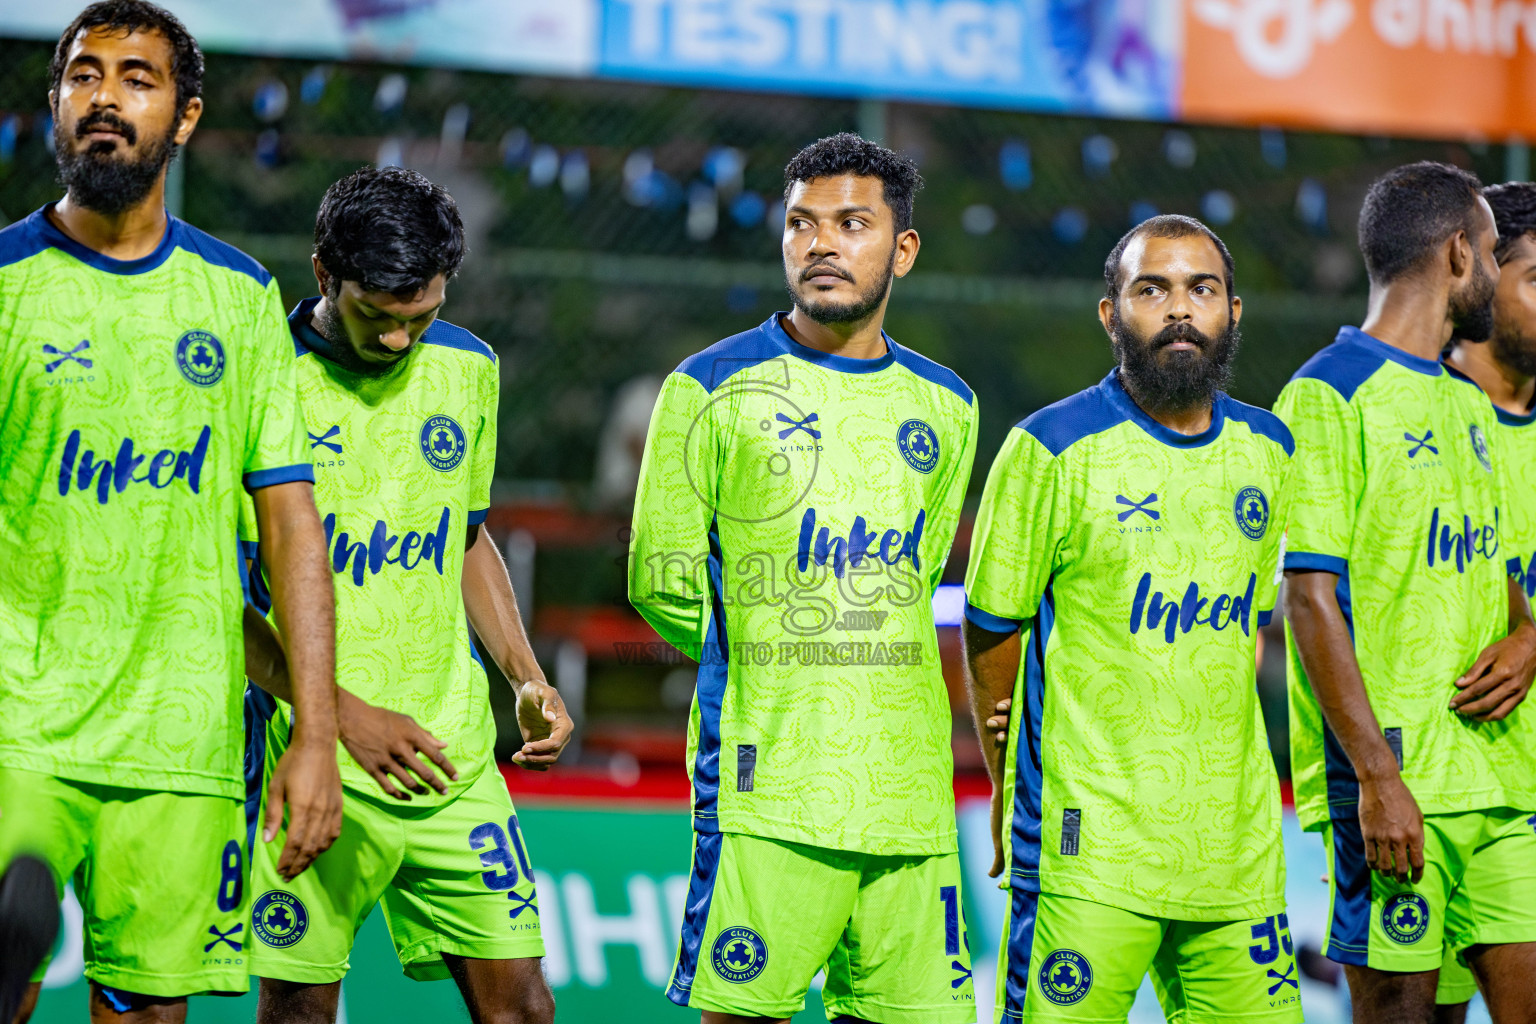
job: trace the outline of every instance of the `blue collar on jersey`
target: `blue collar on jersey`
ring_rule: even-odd
[[[1523,414],[1512,413],[1496,406],[1494,408],[1499,422],[1504,425],[1516,427],[1526,427],[1536,422],[1536,410]]]
[[[48,215],[57,203],[50,202],[31,214],[25,221],[44,243],[67,253],[82,262],[96,269],[119,275],[132,275],[154,270],[163,264],[177,247],[180,224],[177,218],[167,213],[165,230],[155,249],[146,256],[131,260],[119,260],[105,255],[71,238],[54,225]]]
[[[1494,404],[1493,408],[1499,422],[1504,425],[1518,427],[1528,426],[1536,420],[1536,410],[1532,410],[1522,414],[1508,412]],[[1472,378],[1459,370],[1448,361],[1443,364],[1444,371],[1450,376],[1465,382],[1481,390],[1481,386]]]
[[[1340,328],[1336,336],[1335,344],[1353,344],[1417,372],[1432,376],[1439,376],[1442,372],[1442,367],[1439,361],[1418,357],[1372,336],[1357,327],[1347,325]]]
[[[893,340],[882,331],[882,337],[887,347],[885,355],[875,359],[860,359],[823,352],[801,344],[793,339],[782,326],[780,317],[788,314],[775,312],[760,328],[777,346],[788,354],[838,371],[852,373],[868,373],[877,372],[890,366],[896,360],[896,346]]]
[[[330,359],[331,345],[312,325],[312,314],[321,299],[320,295],[302,299],[288,315],[288,325],[296,347],[296,354],[312,353]]]
[[[1219,436],[1225,423],[1227,397],[1224,392],[1217,391],[1213,398],[1210,427],[1198,434],[1186,435],[1166,427],[1148,414],[1133,400],[1124,387],[1117,366],[1099,384],[1112,407],[1134,422],[1155,439],[1171,447],[1194,448],[1208,445]]]
[[[375,373],[366,373],[356,368],[346,354],[338,354],[332,342],[313,327],[312,313],[320,301],[320,296],[313,296],[300,301],[289,315],[288,323],[295,346],[295,356],[311,354],[344,371],[357,375],[378,378],[386,377],[405,363],[403,358],[383,372]]]

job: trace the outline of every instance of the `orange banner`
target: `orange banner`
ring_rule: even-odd
[[[1185,43],[1180,113],[1190,120],[1239,122],[1416,136],[1481,137],[1500,143],[1512,135],[1536,140],[1536,0],[1184,0]]]

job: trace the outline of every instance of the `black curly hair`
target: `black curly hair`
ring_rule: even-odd
[[[418,294],[438,275],[455,276],[466,253],[463,224],[455,202],[446,190],[418,172],[398,167],[365,167],[331,185],[322,200],[315,225],[315,253],[337,289],[343,281],[356,281],[367,291],[381,291],[396,295]]]
[[[1477,175],[1445,163],[1422,161],[1392,169],[1372,183],[1364,200],[1358,224],[1358,241],[1371,281],[1384,285],[1421,266],[1446,239],[1463,230],[1474,245],[1478,243],[1481,229],[1476,201],[1483,188]]]
[[[1501,265],[1511,256],[1514,245],[1524,236],[1536,236],[1536,183],[1524,182],[1512,182],[1487,187],[1482,194],[1492,207],[1499,235],[1494,254]]]
[[[820,178],[848,175],[879,178],[883,185],[883,198],[892,211],[896,233],[904,232],[912,226],[915,195],[924,185],[917,166],[911,159],[853,133],[845,132],[819,139],[796,154],[786,166],[784,197],[787,201],[794,184]]]
[[[203,55],[196,41],[177,17],[167,10],[146,0],[103,0],[85,7],[61,34],[49,65],[49,89],[56,94],[61,82],[71,47],[81,31],[104,30],[130,34],[147,30],[162,34],[172,46],[171,72],[176,84],[178,113],[184,113],[189,101],[201,96],[205,66]]]

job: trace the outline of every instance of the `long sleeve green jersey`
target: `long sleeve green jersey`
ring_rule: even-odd
[[[931,600],[952,543],[973,460],[977,422],[974,395],[957,374],[889,340],[883,357],[865,360],[822,353],[793,341],[776,314],[756,329],[731,337],[685,360],[666,380],[652,416],[640,477],[629,562],[629,599],[665,640],[701,662],[688,733],[695,823],[699,831],[744,833],[828,848],[880,854],[934,854],[956,849],[950,738],[952,720],[941,672]]]

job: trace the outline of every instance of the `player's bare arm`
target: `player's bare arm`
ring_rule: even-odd
[[[270,842],[282,826],[284,804],[288,806],[288,832],[278,870],[288,879],[296,877],[333,842],[341,828],[342,791],[334,747],[338,736],[335,678],[335,605],[324,534],[313,500],[313,485],[302,480],[259,489],[253,495],[263,555],[272,587],[273,605],[289,664],[294,724],[292,743],[275,768],[268,791],[262,841]]]
[[[529,643],[504,561],[481,524],[469,528],[462,582],[463,596],[472,627],[495,662],[517,691],[517,720],[525,742],[522,748],[511,757],[513,762],[531,770],[544,771],[556,762],[572,735],[574,725],[557,691],[547,682]]]
[[[1509,579],[1510,622],[1508,635],[1485,649],[1466,673],[1454,682],[1459,691],[1451,698],[1450,707],[1459,714],[1480,721],[1499,721],[1505,718],[1526,699],[1536,672],[1536,628],[1524,589],[1519,582]]]
[[[1350,634],[1336,597],[1337,575],[1323,571],[1286,571],[1285,610],[1302,663],[1327,724],[1337,736],[1353,766],[1360,785],[1359,814],[1366,861],[1372,869],[1397,880],[1419,882],[1424,872],[1423,814],[1401,777],[1395,755],[1384,737],[1366,693]]]
[[[428,786],[446,794],[449,784],[421,760],[422,756],[438,765],[449,779],[457,781],[458,771],[443,751],[447,744],[419,725],[411,716],[365,702],[344,688],[337,687],[338,726],[341,741],[354,761],[376,780],[385,794],[403,801],[411,800],[410,793],[425,794]],[[281,642],[271,626],[252,605],[245,606],[243,624],[246,676],[254,684],[280,700],[292,703],[292,687]]]
[[[1002,845],[1004,770],[1011,698],[1021,658],[1022,630],[1004,634],[984,629],[966,620],[961,625],[967,671],[966,678],[971,707],[992,787],[991,831],[994,845],[994,860],[988,876],[997,878],[1003,871],[1003,849]]]

